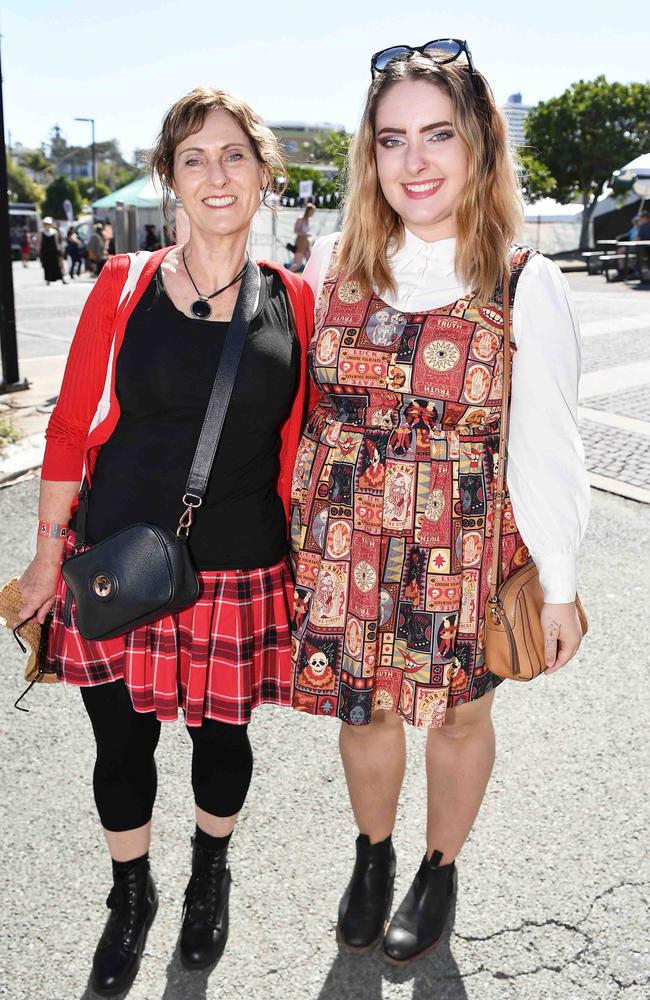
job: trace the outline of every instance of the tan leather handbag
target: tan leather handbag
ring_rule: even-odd
[[[500,432],[493,530],[493,558],[489,593],[485,616],[485,659],[490,671],[501,677],[522,681],[532,680],[546,669],[544,654],[544,638],[540,620],[544,597],[537,569],[532,559],[503,581],[502,574],[501,543],[505,497],[505,460],[507,452],[511,374],[510,342],[511,338],[510,273],[505,273],[503,287],[503,382]],[[583,635],[587,632],[588,622],[580,600],[576,594],[576,607]]]

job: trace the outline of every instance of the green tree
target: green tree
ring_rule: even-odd
[[[98,181],[94,183],[92,177],[80,177],[75,179],[75,183],[78,189],[81,200],[83,205],[88,205],[110,193],[108,186]]]
[[[315,135],[310,152],[310,160],[336,166],[341,175],[345,166],[349,147],[353,136],[343,131],[330,130]]]
[[[580,81],[572,85],[561,96],[541,103],[529,113],[525,126],[527,145],[528,179],[529,197],[534,198],[548,195],[563,203],[579,199],[584,207],[580,243],[581,250],[588,245],[589,224],[598,199],[603,192],[614,170],[650,149],[650,84],[633,83],[628,85],[608,82],[603,74],[592,81]]]
[[[542,197],[551,197],[555,189],[555,183],[547,167],[525,149],[519,148],[517,157],[522,170],[521,177],[521,182],[524,198],[528,203],[532,203]]]
[[[45,191],[45,200],[41,210],[43,215],[49,215],[56,219],[61,220],[66,218],[63,203],[66,199],[70,200],[73,207],[74,218],[78,216],[81,208],[81,197],[77,183],[59,175],[48,185]]]
[[[50,131],[49,138],[50,151],[51,159],[56,161],[62,158],[66,153],[69,147],[59,125],[55,124]]]
[[[52,170],[52,163],[46,158],[41,150],[32,150],[20,154],[20,161],[22,166],[30,170],[38,176],[40,181],[46,175],[51,174]]]
[[[40,204],[45,196],[45,192],[41,186],[30,179],[25,170],[14,162],[12,158],[8,156],[6,160],[9,197],[10,202],[24,202]]]
[[[122,161],[123,166],[113,162],[108,162],[104,161],[97,164],[97,173],[98,181],[107,186],[110,191],[117,190],[134,180],[142,173],[141,169],[129,166]]]
[[[287,182],[285,196],[291,198],[299,198],[299,182],[302,180],[311,180],[313,183],[313,197],[332,195],[336,194],[338,190],[338,185],[336,180],[331,179],[324,177],[320,171],[311,167],[290,165],[287,169]]]

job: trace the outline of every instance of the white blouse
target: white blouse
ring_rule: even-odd
[[[538,254],[530,259],[519,276],[512,315],[512,335],[517,348],[513,362],[510,428],[507,473],[507,482],[517,526],[537,566],[547,603],[568,603],[575,599],[577,584],[577,552],[587,524],[590,508],[590,495],[582,445],[577,428],[577,406],[581,356],[580,333],[567,282],[555,263]],[[397,285],[395,297],[387,293],[382,297],[391,307],[406,312],[430,310],[453,302],[469,293],[467,287],[459,281],[454,268],[455,238],[427,243],[405,229],[405,243],[390,260]],[[316,241],[304,275],[318,301],[334,244],[341,234],[335,233]]]

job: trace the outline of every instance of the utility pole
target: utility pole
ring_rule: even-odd
[[[91,123],[91,145],[92,167],[92,173],[94,192],[96,192],[97,179],[96,172],[96,154],[95,131],[95,122],[94,118],[89,118],[75,117],[73,120],[87,122]]]
[[[9,211],[3,103],[1,53],[0,56],[0,350],[2,362],[2,379],[0,383],[0,394],[26,389],[30,386],[26,379],[20,380],[19,374],[15,315]]]

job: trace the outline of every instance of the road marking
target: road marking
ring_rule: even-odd
[[[26,329],[20,325],[17,329],[18,336],[19,335],[41,338],[69,344],[72,340],[73,334],[71,333],[69,337],[62,337],[42,331],[35,331]]]
[[[31,363],[34,362],[41,362],[46,361],[51,362],[56,360],[67,359],[68,355],[69,354],[65,353],[64,354],[37,356],[22,357],[22,361]]]
[[[585,337],[599,336],[605,334],[624,333],[649,327],[647,315],[622,317],[617,319],[593,320],[579,323],[581,335]]]
[[[645,421],[614,413],[610,411],[597,410],[592,408],[584,407],[578,407],[578,418],[602,424],[645,436],[650,437],[650,422]]]
[[[650,383],[650,361],[642,361],[627,365],[610,368],[584,374],[580,379],[579,396],[580,400],[599,395],[609,395],[619,391]]]

